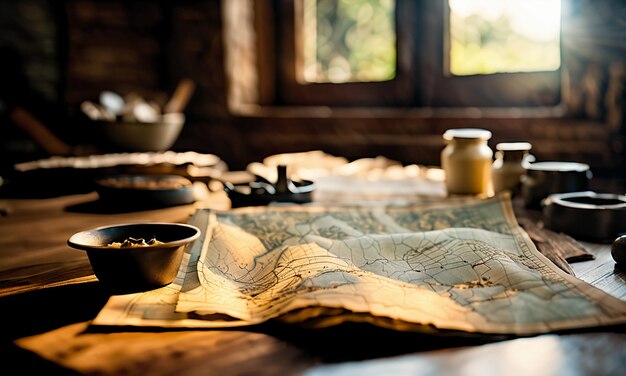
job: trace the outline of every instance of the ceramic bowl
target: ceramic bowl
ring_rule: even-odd
[[[111,225],[78,232],[71,236],[66,243],[74,249],[86,251],[94,273],[102,285],[116,293],[121,292],[130,292],[147,290],[167,285],[175,279],[184,253],[184,248],[198,238],[201,232],[197,227],[187,224],[160,222],[148,222]],[[147,244],[153,238],[162,243],[151,245],[122,246],[118,243],[123,243],[130,239],[144,239]]]
[[[161,115],[157,122],[121,121],[102,122],[102,128],[104,135],[113,146],[123,151],[138,152],[148,152],[165,151],[171,148],[178,138],[185,122],[185,116],[181,113],[169,113]]]

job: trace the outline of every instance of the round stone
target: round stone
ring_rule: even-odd
[[[615,239],[612,245],[611,250],[611,254],[616,263],[622,266],[626,266],[626,234],[624,234]]]

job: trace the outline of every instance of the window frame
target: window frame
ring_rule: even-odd
[[[301,48],[298,44],[300,28],[297,23],[302,14],[301,1],[286,0],[266,1],[255,1],[255,20],[258,42],[259,76],[265,78],[260,81],[260,104],[271,105],[306,105],[329,106],[371,105],[384,106],[408,106],[414,102],[414,96],[411,92],[411,84],[414,80],[411,65],[412,45],[405,45],[398,49],[400,37],[396,38],[396,49],[398,53],[396,61],[396,75],[392,80],[380,82],[314,83],[303,83],[298,80],[297,63],[302,61]],[[396,8],[396,19],[403,14],[412,14],[403,8],[411,8],[412,1],[400,0]],[[266,48],[271,45],[276,48]]]
[[[298,31],[297,20],[301,11],[298,0],[258,0],[254,2],[259,82],[258,104],[268,106],[301,106],[411,108],[454,107],[549,107],[560,106],[562,99],[562,77],[563,58],[559,70],[542,72],[500,73],[485,75],[454,76],[447,72],[449,44],[449,7],[447,1],[417,0],[396,0],[397,55],[396,78],[386,82],[339,83],[302,83],[297,79],[296,64],[299,60]],[[566,1],[562,0],[562,15]],[[561,57],[563,48],[561,42]]]

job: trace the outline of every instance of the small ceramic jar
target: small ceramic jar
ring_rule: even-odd
[[[489,196],[491,189],[491,171],[493,152],[488,145],[488,141],[491,137],[491,132],[484,129],[468,128],[448,129],[443,136],[446,145],[441,154],[441,164],[445,174],[445,181],[448,194],[474,195]]]
[[[509,191],[513,194],[517,193],[521,184],[521,178],[525,175],[526,171],[525,164],[529,163],[534,161],[534,157],[529,153],[532,147],[530,143],[526,142],[507,142],[496,144],[496,156],[492,166],[492,175],[493,189],[495,193]]]

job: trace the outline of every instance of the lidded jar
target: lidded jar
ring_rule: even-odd
[[[529,163],[534,161],[534,157],[529,153],[532,147],[530,143],[526,142],[504,142],[496,144],[496,156],[492,166],[492,179],[494,192],[510,191],[516,194],[521,182],[522,177],[526,172],[525,164]]]
[[[493,159],[493,152],[487,144],[492,135],[489,130],[474,128],[460,128],[458,129],[448,129],[442,137],[447,144],[441,153],[441,164],[445,174],[445,181],[448,194],[459,194],[488,196],[491,192],[491,170]]]

